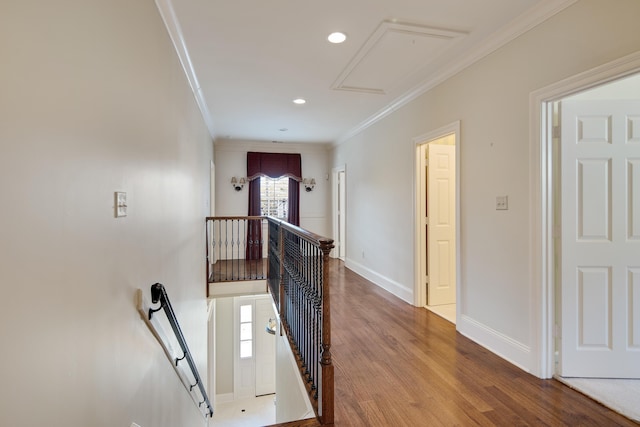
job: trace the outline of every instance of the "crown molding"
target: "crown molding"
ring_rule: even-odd
[[[212,139],[215,139],[214,124],[195,72],[180,25],[176,16],[171,0],[155,0],[156,5],[175,49],[187,79],[190,86],[203,119]]]
[[[258,141],[234,139],[219,139],[214,141],[214,151],[239,152],[253,151],[262,152],[287,153],[297,153],[326,152],[331,151],[332,145],[328,143],[294,143],[288,142],[278,143],[274,143],[263,141]]]
[[[481,46],[465,55],[461,55],[459,60],[450,62],[444,71],[429,78],[403,94],[382,109],[372,115],[343,135],[334,142],[334,146],[340,145],[407,104],[436,86],[457,74],[500,48],[578,1],[579,0],[544,0],[518,17],[483,41]]]

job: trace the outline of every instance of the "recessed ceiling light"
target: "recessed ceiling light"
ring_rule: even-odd
[[[297,98],[293,100],[293,103],[300,105],[305,104],[306,102],[306,100],[302,98]]]
[[[333,32],[335,33],[331,33],[328,37],[328,41],[332,43],[337,44],[344,42],[346,40],[346,36],[344,33],[340,32]]]

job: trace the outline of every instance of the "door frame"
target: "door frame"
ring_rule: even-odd
[[[340,258],[340,251],[337,245],[331,252],[330,256],[334,258],[338,258],[344,261],[346,257],[346,223],[347,225],[346,216],[346,165],[344,164],[332,169],[332,212],[333,232],[334,240],[342,245],[344,256]],[[344,183],[343,187],[344,193],[345,206],[342,207],[342,215],[344,227],[344,241],[339,241],[338,236],[339,238],[340,218],[338,217],[339,193],[339,184],[338,179],[339,173],[344,173]]]
[[[421,282],[421,237],[422,229],[420,216],[421,212],[420,205],[422,199],[421,186],[419,182],[421,162],[420,155],[420,146],[453,134],[455,138],[455,211],[456,277],[456,319],[459,319],[462,312],[461,287],[462,270],[461,265],[461,246],[460,205],[461,143],[460,120],[413,138],[414,146],[414,177],[413,181],[414,191],[414,306],[425,307],[427,302],[426,297],[426,290]]]
[[[207,304],[207,351],[208,355],[207,360],[207,371],[208,385],[207,390],[211,403],[215,408],[216,402],[217,391],[216,388],[216,369],[217,365],[216,350],[216,324],[215,320],[216,316],[216,299],[208,299]]]
[[[530,204],[532,208],[530,227],[531,255],[530,262],[530,295],[532,319],[530,332],[533,340],[532,356],[533,360],[531,372],[541,378],[551,378],[555,373],[555,325],[556,293],[554,240],[556,233],[553,220],[556,208],[554,201],[554,177],[555,159],[553,155],[553,103],[566,97],[640,72],[640,51],[560,81],[530,93]]]

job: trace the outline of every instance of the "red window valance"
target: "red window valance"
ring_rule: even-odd
[[[260,180],[256,179],[261,176],[267,176],[271,178],[278,178],[284,176],[289,177],[288,212],[287,222],[298,226],[300,222],[299,213],[299,183],[302,179],[301,166],[301,154],[270,153],[247,152],[247,178],[249,182],[248,200],[248,216],[261,216],[260,201]],[[247,239],[248,243],[246,253],[246,260],[256,260],[262,258],[262,238],[261,221],[252,221],[247,231]]]
[[[267,176],[272,178],[276,178],[286,176],[297,181],[302,181],[301,164],[301,154],[272,153],[247,152],[247,179],[250,181],[260,176]]]

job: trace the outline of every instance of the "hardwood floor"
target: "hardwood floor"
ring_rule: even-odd
[[[331,261],[332,354],[335,367],[335,426],[468,426],[634,426],[638,425],[555,380],[541,380],[526,373],[457,333],[454,325],[425,309],[411,306],[345,268],[343,262]]]
[[[266,279],[267,267],[267,261],[264,257],[263,259],[253,260],[236,259],[228,260],[220,260],[213,264],[208,283],[253,280],[262,280]]]

